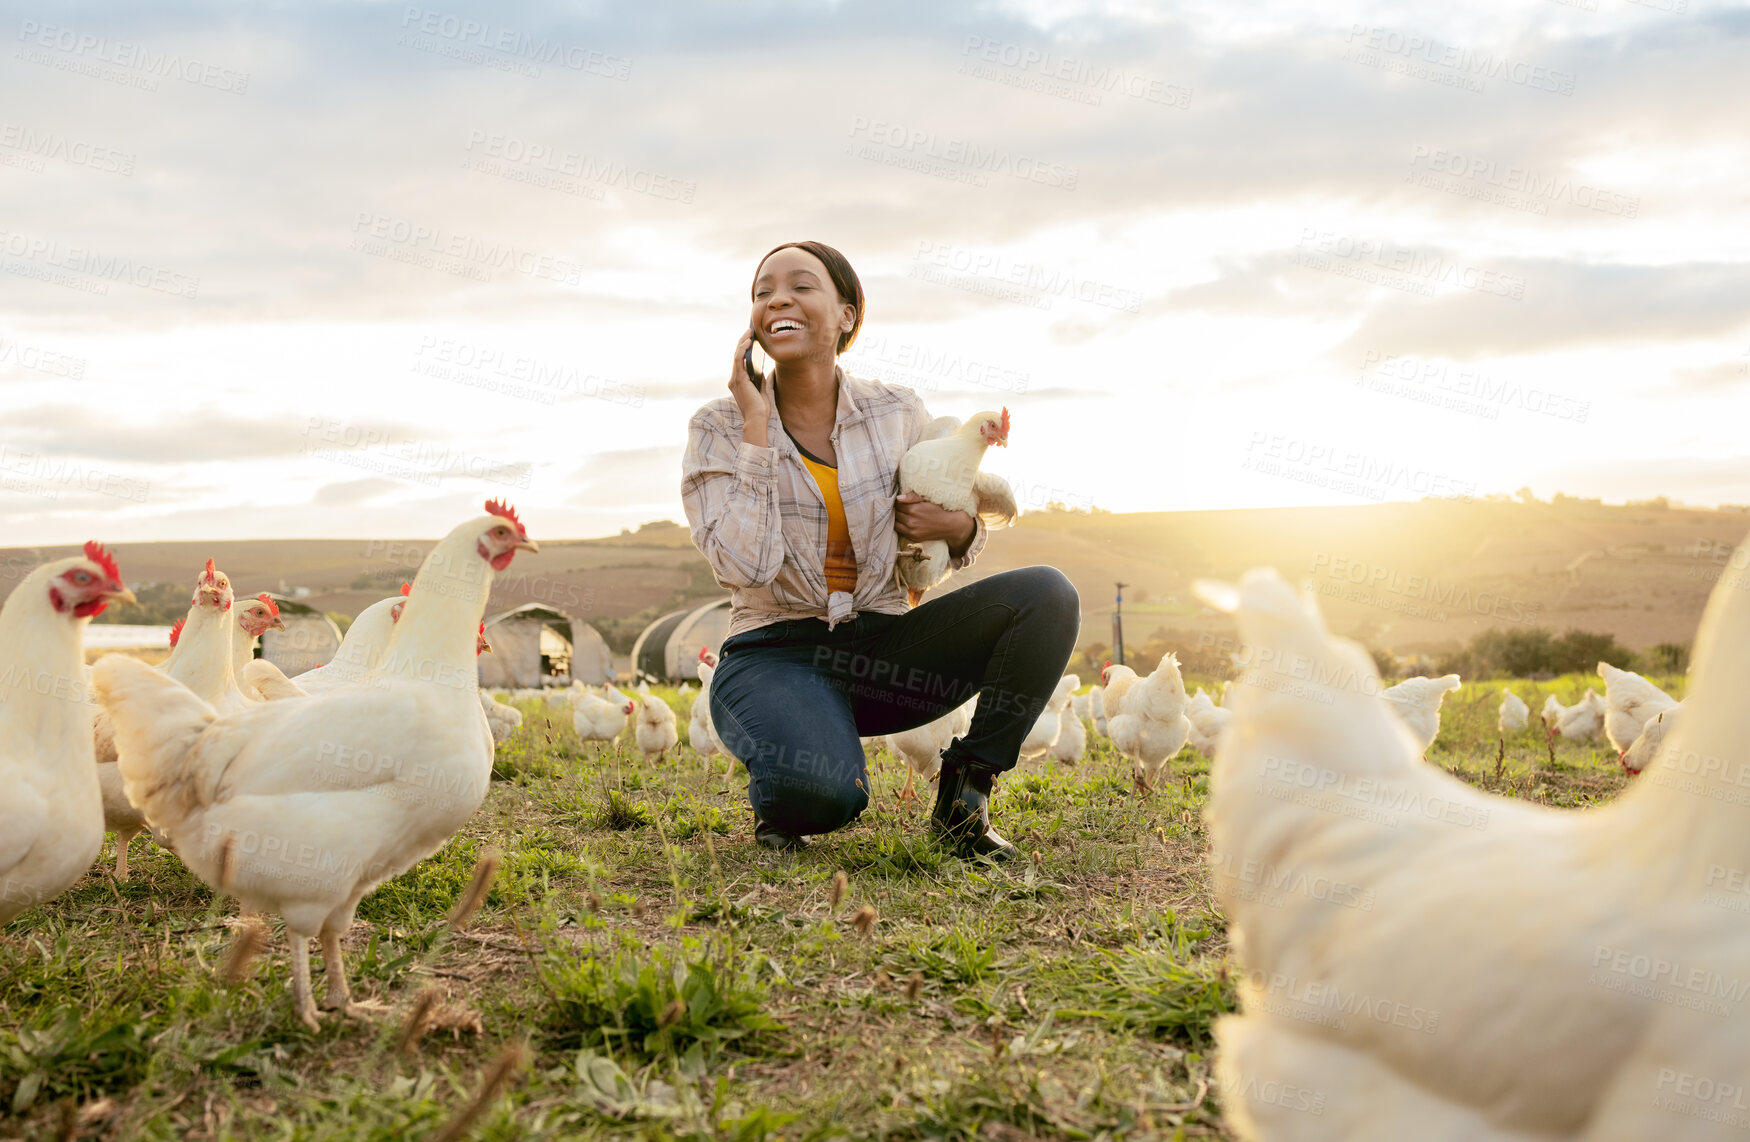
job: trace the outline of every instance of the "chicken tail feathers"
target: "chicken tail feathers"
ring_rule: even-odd
[[[179,683],[133,657],[110,653],[92,666],[92,682],[98,704],[106,711],[115,728],[117,760],[127,798],[155,829],[173,830],[183,816],[195,807],[195,789],[200,785],[191,772],[199,738],[216,717],[214,709]]]

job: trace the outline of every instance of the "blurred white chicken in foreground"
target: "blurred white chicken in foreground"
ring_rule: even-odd
[[[645,761],[661,760],[668,750],[678,744],[677,719],[671,707],[660,697],[646,693],[634,700],[629,698],[623,710],[626,715],[635,717],[634,736]]]
[[[936,418],[925,430],[921,438],[902,456],[896,474],[897,493],[918,495],[942,508],[984,517],[987,527],[1005,526],[1019,514],[1011,487],[999,477],[977,470],[988,446],[1007,446],[1010,419],[1006,408],[1000,412],[980,412],[962,424],[951,417]],[[943,540],[929,540],[902,545],[895,566],[896,583],[907,590],[910,605],[917,606],[926,591],[949,577],[951,559],[949,545]]]
[[[1503,736],[1523,731],[1528,726],[1529,706],[1510,689],[1503,688],[1497,719],[1498,731]]]
[[[914,778],[920,777],[927,781],[935,780],[940,772],[940,759],[943,752],[954,740],[968,732],[977,700],[975,694],[972,699],[930,722],[915,728],[886,736],[882,740],[888,749],[907,764],[906,779],[898,795],[900,801],[917,801]]]
[[[1595,669],[1605,682],[1605,734],[1622,759],[1628,749],[1640,735],[1646,724],[1660,713],[1676,706],[1678,702],[1639,674],[1617,668],[1601,660]]]
[[[1167,652],[1151,675],[1141,679],[1125,666],[1109,666],[1106,671],[1106,692],[1104,696],[1114,748],[1135,763],[1135,780],[1138,790],[1151,791],[1167,761],[1179,752],[1188,740],[1192,728],[1185,714],[1188,702],[1175,653]]]
[[[1219,744],[1219,740],[1231,717],[1231,710],[1215,705],[1200,686],[1187,704],[1186,715],[1191,725],[1189,741],[1193,748],[1208,757],[1212,757]]]
[[[1375,667],[1363,647],[1328,634],[1313,599],[1299,597],[1274,571],[1257,570],[1235,587],[1199,585],[1204,600],[1235,613],[1241,637],[1281,673],[1243,691],[1211,776],[1207,817],[1218,893],[1244,973],[1239,990],[1244,1013],[1217,1023],[1217,1075],[1232,1122],[1244,1139],[1349,1142],[1493,1142],[1714,1139],[1724,1134],[1708,1092],[1736,1088],[1750,1072],[1742,1009],[1750,994],[1750,929],[1737,905],[1750,861],[1750,808],[1741,786],[1750,769],[1750,591],[1716,588],[1697,640],[1690,710],[1644,778],[1606,805],[1575,813],[1485,794],[1418,759],[1415,739],[1373,694]]]
[[[257,705],[224,717],[182,685],[132,658],[108,655],[92,668],[93,686],[116,726],[119,761],[128,796],[195,874],[213,888],[236,897],[245,909],[284,916],[290,941],[294,1011],[312,1029],[318,1024],[308,965],[308,939],[318,935],[327,969],[326,1006],[353,1010],[339,943],[362,896],[442,846],[476,809],[486,794],[492,763],[492,739],[475,695],[477,634],[495,574],[507,567],[518,550],[538,551],[509,507],[489,500],[486,515],[461,524],[431,550],[414,583],[403,614],[376,672],[359,684],[296,700]]]
[[[1459,689],[1462,683],[1459,674],[1448,674],[1438,678],[1414,677],[1382,690],[1380,696],[1390,703],[1393,710],[1412,731],[1424,752],[1431,746],[1438,734],[1441,706],[1446,693]]]
[[[25,577],[0,606],[0,649],[8,663],[0,693],[0,926],[9,922],[21,912],[62,892],[85,872],[101,848],[104,830],[103,805],[95,766],[92,712],[87,701],[83,652],[84,628],[113,598],[134,603],[113,557],[96,542],[87,542],[82,555],[42,564]]]

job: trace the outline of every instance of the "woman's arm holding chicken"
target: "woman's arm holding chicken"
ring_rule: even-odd
[[[1012,492],[1005,481],[981,473],[978,481],[979,505],[976,514],[944,509],[913,492],[897,496],[895,506],[895,529],[903,541],[911,543],[934,539],[947,541],[950,552],[950,568],[957,571],[972,565],[985,546],[990,523],[1007,524],[1018,514]],[[906,445],[907,450],[921,441],[952,435],[961,423],[954,417],[933,418],[920,398],[913,392],[911,429]]]

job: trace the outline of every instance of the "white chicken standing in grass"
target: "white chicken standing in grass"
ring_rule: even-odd
[[[1529,706],[1515,693],[1509,689],[1503,688],[1497,719],[1498,731],[1503,736],[1520,732],[1527,728],[1529,717]]]
[[[1594,741],[1604,732],[1606,709],[1604,698],[1599,692],[1588,689],[1580,700],[1572,706],[1564,707],[1551,696],[1546,705],[1546,716],[1551,703],[1555,708],[1555,718],[1549,722],[1551,737],[1558,733],[1565,739],[1573,741]]]
[[[1055,761],[1069,765],[1078,764],[1084,755],[1087,741],[1087,731],[1080,717],[1071,705],[1065,705],[1059,712],[1059,731],[1050,751],[1050,755]]]
[[[236,897],[245,909],[284,916],[290,940],[294,1013],[308,1026],[318,1027],[308,961],[308,939],[318,936],[327,970],[325,1006],[353,1012],[340,945],[362,896],[441,847],[485,799],[492,765],[492,739],[477,700],[477,635],[495,573],[506,569],[517,551],[538,551],[511,509],[489,500],[486,515],[464,523],[439,542],[425,559],[377,671],[359,684],[297,700],[262,704],[223,716],[176,681],[131,658],[110,654],[93,666],[92,683],[116,727],[121,771],[128,795],[193,872],[212,888]]]
[[[1605,733],[1612,746],[1617,749],[1621,760],[1649,721],[1664,711],[1675,707],[1678,703],[1661,689],[1637,673],[1619,669],[1601,660],[1595,669],[1605,682]]]
[[[1429,749],[1438,735],[1441,706],[1446,693],[1459,689],[1462,683],[1459,674],[1448,674],[1438,678],[1414,677],[1380,691],[1380,697],[1390,703],[1392,711],[1411,729],[1424,753]]]
[[[922,437],[901,458],[896,475],[897,493],[917,495],[945,509],[981,516],[991,528],[1011,523],[1019,513],[1011,487],[999,477],[977,470],[988,446],[1006,446],[1010,424],[1007,408],[999,412],[980,412],[962,424],[951,417],[939,417],[926,428]],[[921,601],[925,592],[945,580],[951,572],[949,544],[941,540],[927,540],[902,545],[895,566],[895,581],[906,590],[912,607]]]
[[[312,695],[355,684],[371,676],[381,664],[384,651],[392,636],[407,598],[398,595],[383,599],[367,607],[355,617],[331,660],[326,665],[298,674],[296,684],[306,692]]]
[[[86,543],[82,555],[46,563],[27,575],[0,607],[0,647],[9,665],[0,679],[0,925],[65,890],[87,870],[101,848],[104,831],[103,803],[95,763],[92,713],[87,698],[82,636],[87,623],[113,600],[135,602],[112,555],[94,541]]]
[[[1682,702],[1663,710],[1647,722],[1640,734],[1620,756],[1619,761],[1625,771],[1631,776],[1639,775],[1660,751],[1667,736],[1677,725],[1684,708]]]
[[[221,713],[235,712],[256,704],[260,697],[244,690],[234,670],[239,632],[246,629],[244,617],[235,614],[234,594],[227,575],[209,558],[197,579],[188,613],[172,627],[170,638],[172,653],[157,667],[169,678],[176,680]],[[95,757],[103,803],[105,830],[116,833],[117,851],[113,874],[120,881],[130,880],[129,851],[133,839],[148,826],[144,813],[128,798],[119,766],[115,726],[105,710],[94,710]]]
[[[572,702],[573,725],[581,740],[604,742],[616,740],[627,727],[630,701],[627,696],[605,685],[600,695],[594,689],[577,686]]]
[[[689,743],[692,749],[705,758],[718,753],[726,753],[714,731],[709,709],[709,689],[717,661],[707,648],[700,648],[697,670],[700,681],[699,690],[692,703],[689,722]],[[734,758],[731,756],[729,774],[733,773]]]
[[[1099,685],[1092,687],[1087,696],[1089,700],[1088,705],[1089,712],[1088,716],[1092,724],[1094,732],[1103,737],[1107,735],[1108,727],[1107,717],[1104,706],[1104,688]]]
[[[906,779],[897,797],[900,802],[917,800],[914,778],[920,777],[927,781],[936,780],[940,772],[942,754],[951,743],[968,732],[977,703],[976,693],[971,699],[924,725],[876,739],[907,764]]]
[[[1109,723],[1114,748],[1134,762],[1136,787],[1142,792],[1152,791],[1166,762],[1178,753],[1190,738],[1191,726],[1185,712],[1189,703],[1175,653],[1167,652],[1150,676],[1139,678],[1125,666],[1110,667],[1107,672],[1106,708],[1111,715]],[[1112,701],[1115,689],[1119,700],[1116,712]]]
[[[634,736],[645,762],[660,761],[667,751],[678,744],[677,720],[673,710],[663,699],[655,695],[645,693],[628,700],[623,710],[628,717],[635,717]]]
[[[1070,674],[1062,677],[1021,744],[1019,751],[1021,759],[1033,759],[1043,757],[1051,752],[1060,734],[1062,722],[1061,713],[1070,706],[1074,691],[1080,684],[1076,675]]]
[[[1212,757],[1231,717],[1231,710],[1216,705],[1200,686],[1187,704],[1186,715],[1191,725],[1189,741],[1193,748],[1207,757]]]
[[[478,691],[478,699],[485,715],[495,746],[508,740],[524,723],[523,712],[515,706],[500,702],[487,688],[481,687]],[[476,657],[482,654],[493,653],[493,649],[485,633],[483,621],[477,632]]]
[[[1419,760],[1414,737],[1371,694],[1375,667],[1363,647],[1328,633],[1313,598],[1299,596],[1272,570],[1252,570],[1237,588],[1200,584],[1200,596],[1236,616],[1240,634],[1281,686],[1246,686],[1211,773],[1207,816],[1217,892],[1239,960],[1241,1012],[1216,1024],[1216,1073],[1232,1126],[1249,1142],[1495,1142],[1718,1139],[1727,1134],[1705,1089],[1735,1088],[1750,1072],[1750,1042],[1742,1023],[1750,976],[1750,927],[1741,911],[1721,905],[1722,870],[1750,870],[1750,806],[1740,783],[1750,771],[1750,592],[1716,587],[1702,621],[1686,714],[1645,776],[1609,804],[1575,812],[1487,794]]]

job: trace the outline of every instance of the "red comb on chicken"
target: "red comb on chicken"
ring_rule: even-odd
[[[106,574],[119,583],[122,577],[117,563],[113,555],[98,541],[92,540],[85,543],[83,547],[83,552],[86,557],[103,569]]]
[[[173,648],[177,646],[182,632],[187,620],[183,617],[176,620],[171,629],[169,635],[169,645]]]
[[[527,539],[526,530],[517,515],[514,508],[498,500],[494,499],[486,501],[484,507],[487,512],[507,519],[516,527],[518,539]]]
[[[263,592],[257,595],[258,600],[265,604],[269,609],[273,617],[278,618],[280,614],[280,610],[275,600],[267,592]]]

